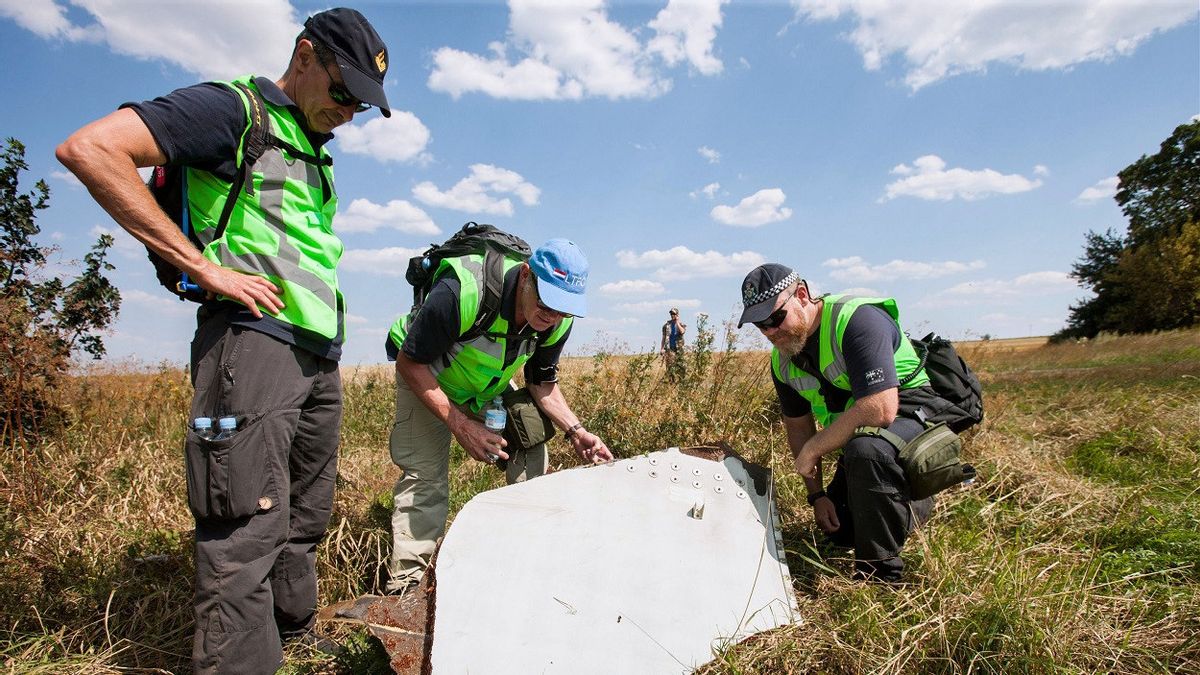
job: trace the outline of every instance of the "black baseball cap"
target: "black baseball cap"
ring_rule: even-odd
[[[751,323],[764,320],[774,311],[777,297],[793,284],[800,281],[799,276],[790,268],[782,264],[769,263],[760,266],[751,271],[744,279],[741,286],[744,309],[738,322],[739,329],[744,323]]]
[[[387,47],[365,17],[356,10],[348,8],[336,8],[312,15],[305,23],[303,36],[326,47],[333,53],[346,87],[353,96],[364,102],[379,108],[384,117],[390,117],[390,108],[383,87],[383,80],[389,65]]]

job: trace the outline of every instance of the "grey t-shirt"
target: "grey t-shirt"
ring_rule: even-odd
[[[842,346],[851,387],[850,392],[834,387],[819,371],[819,333],[826,328],[822,325],[806,343],[802,351],[793,358],[793,363],[818,379],[828,410],[843,413],[851,396],[857,400],[874,393],[898,386],[899,382],[895,367],[895,351],[899,348],[902,337],[897,325],[886,311],[873,305],[864,305],[857,308],[846,326]],[[801,417],[811,412],[811,404],[797,392],[773,374],[773,380],[783,415],[787,417]]]

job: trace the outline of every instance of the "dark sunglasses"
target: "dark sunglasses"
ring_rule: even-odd
[[[760,321],[751,322],[761,330],[774,329],[783,323],[787,316],[788,312],[786,305],[795,294],[794,292],[783,304],[766,318]]]
[[[354,106],[355,113],[361,113],[370,109],[371,105],[361,101],[351,94],[344,84],[337,83],[328,70],[329,63],[322,57],[319,50],[313,49],[319,63],[325,71],[327,76],[330,80],[330,85],[328,89],[329,96],[338,106]]]
[[[573,315],[553,309],[542,303],[536,280],[531,279],[537,308],[541,311],[545,313],[566,318],[572,318]]]

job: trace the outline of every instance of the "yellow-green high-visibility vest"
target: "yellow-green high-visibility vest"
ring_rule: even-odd
[[[818,329],[819,349],[818,367],[823,377],[836,388],[849,392],[851,388],[846,361],[842,348],[844,332],[855,310],[864,305],[874,305],[886,311],[896,325],[901,335],[900,345],[893,354],[898,378],[901,382],[920,367],[920,358],[900,327],[897,303],[891,298],[874,298],[846,295],[825,295]],[[834,421],[842,411],[830,411],[820,389],[820,381],[791,362],[783,359],[777,349],[772,349],[771,365],[775,376],[797,392],[809,402],[815,419],[826,427]],[[901,389],[910,389],[929,385],[928,376],[922,368],[920,373],[902,385]],[[854,402],[852,397],[847,399],[846,410]]]
[[[326,149],[315,150],[289,108],[263,101],[273,139],[251,170],[252,191],[240,190],[223,234],[216,238],[216,229],[231,185],[210,172],[188,167],[186,171],[191,222],[206,258],[222,267],[267,278],[282,289],[283,310],[270,316],[331,340],[343,335],[342,316],[345,303],[338,287],[336,269],[344,247],[331,228],[337,205],[330,155]],[[247,76],[224,84],[238,94],[245,107],[248,120],[257,107],[234,85],[241,84],[258,91],[252,77]],[[240,166],[250,127],[249,123],[238,147],[237,162]]]
[[[478,412],[496,396],[506,391],[511,380],[530,358],[538,343],[538,333],[517,337],[509,337],[509,321],[498,314],[481,336],[465,342],[455,342],[445,356],[430,365],[441,388],[450,400]],[[475,324],[483,297],[483,255],[469,255],[442,260],[434,274],[434,280],[447,273],[454,274],[460,283],[458,335],[464,334]],[[411,313],[399,318],[390,329],[389,338],[398,349],[402,345],[415,314]],[[566,318],[553,327],[544,345],[551,346],[560,342],[573,322],[573,318]],[[509,340],[520,340],[515,360],[506,367],[504,361]],[[520,259],[505,257],[502,268],[505,274],[524,261]]]

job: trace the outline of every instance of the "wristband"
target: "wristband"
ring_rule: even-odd
[[[569,440],[580,430],[583,429],[583,425],[581,422],[573,425],[567,429],[564,433],[565,438]]]
[[[807,501],[810,506],[814,506],[816,501],[822,498],[827,496],[826,492],[822,490],[817,491],[807,495]]]

